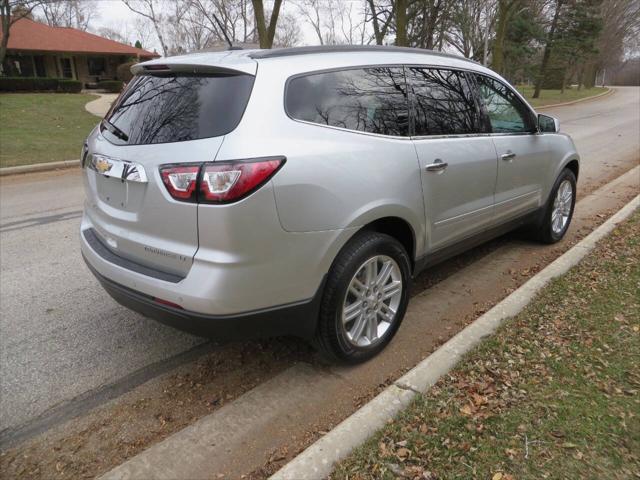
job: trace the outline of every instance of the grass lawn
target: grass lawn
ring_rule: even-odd
[[[36,93],[26,94],[0,94],[0,167],[4,167],[75,159],[79,158],[83,140],[100,119],[83,109],[86,103],[99,97],[94,95],[78,94]]]
[[[566,89],[563,95],[559,90],[542,90],[539,98],[533,100],[534,87],[522,86],[518,86],[517,89],[529,102],[534,108],[542,106],[573,101],[601,94],[608,90],[607,88],[599,87],[588,89],[583,88],[579,90],[576,88]]]
[[[411,406],[337,467],[331,479],[485,479],[490,480],[567,479],[640,479],[640,214],[638,210],[628,221],[620,226],[574,269],[549,284],[523,312],[500,328],[496,334],[473,351],[430,391],[417,397]]]

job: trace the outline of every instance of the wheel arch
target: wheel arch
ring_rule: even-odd
[[[355,234],[364,231],[373,231],[391,236],[399,242],[405,249],[410,259],[412,272],[414,267],[416,255],[416,234],[413,228],[409,222],[401,217],[393,216],[385,216],[372,221],[361,227]]]
[[[563,169],[567,168],[573,172],[576,178],[577,181],[579,174],[580,167],[578,158],[571,158],[568,162],[564,164]]]

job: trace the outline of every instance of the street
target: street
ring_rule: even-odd
[[[102,289],[83,263],[77,243],[83,196],[79,170],[72,170],[7,177],[0,179],[0,257],[2,265],[0,319],[0,433],[3,441],[54,411],[62,411],[69,401],[99,405],[105,386],[119,383],[122,392],[199,354],[206,340],[179,332],[133,313],[115,303]],[[622,87],[604,98],[543,111],[560,119],[561,130],[572,135],[582,159],[578,190],[579,199],[634,167],[640,155],[640,88]],[[394,369],[393,361],[404,362],[417,352],[411,342],[408,325],[404,334],[394,341],[393,352],[402,347],[408,349],[397,358],[388,353],[376,361],[386,363],[389,371]],[[417,295],[424,296],[431,275],[428,270],[417,282]],[[508,248],[493,254],[507,268],[511,259]],[[448,331],[443,325],[429,333],[435,338]],[[418,313],[410,307],[407,316],[408,323]],[[496,295],[502,292],[504,285],[493,283]],[[465,274],[464,266],[455,273],[460,276]],[[68,418],[61,414],[58,421]],[[134,372],[143,372],[133,378]]]

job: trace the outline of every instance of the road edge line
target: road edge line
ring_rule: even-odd
[[[594,100],[607,96],[611,95],[615,93],[615,89],[611,87],[603,87],[607,89],[607,91],[597,95],[583,98],[572,101],[555,104],[545,105],[537,107],[534,107],[535,111],[539,110],[558,107],[564,106],[568,106],[576,104]]]
[[[71,160],[25,165],[21,166],[7,167],[0,168],[0,177],[11,175],[24,174],[28,173],[41,172],[76,167],[80,165],[80,159]]]
[[[271,476],[269,480],[301,480],[326,478],[333,470],[335,463],[344,458],[355,448],[360,445],[392,419],[417,395],[426,391],[457,364],[465,354],[493,333],[505,320],[518,314],[533,298],[537,293],[553,279],[562,275],[577,264],[594,249],[598,241],[605,237],[620,223],[629,217],[640,205],[640,195],[638,195],[596,229],[487,312],[470,324],[374,398],[297,456]]]

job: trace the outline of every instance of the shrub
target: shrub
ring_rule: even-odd
[[[139,62],[132,61],[121,64],[117,67],[116,73],[117,79],[125,83],[127,83],[134,77],[130,70],[132,66]]]
[[[79,93],[82,89],[83,83],[75,80],[52,78],[28,77],[0,77],[0,91],[7,92],[37,92],[41,91],[50,92]]]
[[[58,85],[58,91],[64,93],[80,93],[83,86],[82,82],[75,80],[64,79],[60,79]]]
[[[119,80],[107,80],[98,82],[98,87],[112,93],[120,93],[123,87],[123,82]]]
[[[54,78],[22,77],[0,77],[0,91],[9,92],[50,91],[56,91],[58,88],[58,79]]]

